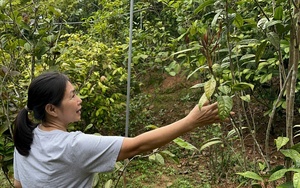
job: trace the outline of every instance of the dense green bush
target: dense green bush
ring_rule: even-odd
[[[120,62],[124,62],[124,45],[114,45],[114,47],[109,47],[103,43],[97,41],[88,35],[73,34],[69,36],[64,36],[68,39],[62,45],[65,50],[57,61],[60,65],[59,70],[63,71],[70,77],[71,81],[75,84],[79,94],[83,100],[82,118],[84,123],[84,127],[90,125],[94,126],[92,130],[102,133],[111,133],[115,130],[120,130],[120,123],[117,118],[115,120],[113,113],[120,112],[125,112],[125,103],[127,76],[126,69]]]

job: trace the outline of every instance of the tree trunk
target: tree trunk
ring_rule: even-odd
[[[291,5],[294,5],[291,22],[290,49],[289,71],[291,68],[292,70],[292,76],[290,80],[288,82],[286,96],[286,102],[287,106],[286,113],[286,135],[289,139],[289,142],[287,146],[289,148],[293,146],[294,145],[293,140],[293,130],[294,110],[295,92],[296,86],[298,69],[299,55],[299,41],[300,37],[299,32],[300,34],[299,26],[299,22],[300,18],[299,13],[299,4],[300,0],[294,0],[296,1],[291,1]],[[287,173],[286,180],[288,182],[292,181],[292,173]],[[287,168],[291,167],[292,163],[289,159],[286,166]]]

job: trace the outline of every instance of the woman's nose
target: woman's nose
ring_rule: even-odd
[[[83,103],[82,102],[82,99],[78,96],[77,95],[79,104]]]

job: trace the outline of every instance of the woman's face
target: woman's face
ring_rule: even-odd
[[[76,92],[73,85],[68,81],[66,85],[66,88],[63,100],[62,100],[61,104],[58,108],[57,114],[58,112],[58,118],[64,125],[68,125],[70,123],[80,121],[81,115],[81,106],[82,100],[76,94]]]

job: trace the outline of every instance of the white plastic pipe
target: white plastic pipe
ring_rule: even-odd
[[[131,0],[130,5],[130,20],[129,37],[129,42],[128,59],[128,68],[127,85],[127,92],[126,109],[126,121],[125,132],[125,136],[128,137],[129,122],[130,108],[130,91],[131,85],[130,87],[131,77],[131,69],[132,51],[132,39],[133,21],[133,12],[134,0]]]

